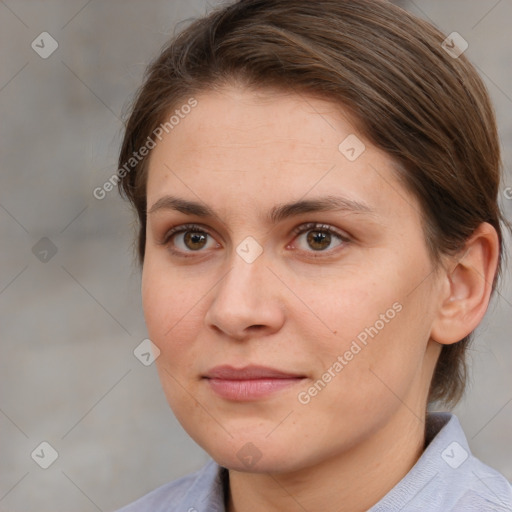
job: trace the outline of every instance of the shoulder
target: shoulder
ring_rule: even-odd
[[[463,474],[457,479],[459,484],[459,493],[456,501],[453,507],[453,512],[510,512],[512,509],[512,484],[500,473],[494,469],[488,466],[471,454],[468,459],[468,463]]]
[[[427,447],[415,465],[409,472],[381,501],[371,508],[371,512],[386,512],[390,510],[401,510],[401,512],[411,512],[419,510],[427,510],[431,512],[512,512],[512,485],[502,474],[485,464],[473,455],[458,419],[451,413],[434,413],[427,416],[426,431]]]
[[[445,483],[447,495],[452,497],[450,511],[461,512],[512,511],[512,485],[505,476],[493,468],[487,465],[472,454],[461,426],[456,417],[451,415],[445,432],[440,432],[439,439],[443,442],[438,444],[436,453],[440,453],[442,461],[440,473]],[[432,455],[436,455],[435,449]]]
[[[206,503],[222,503],[223,499],[220,475],[222,468],[212,460],[199,470],[195,472],[163,485],[137,500],[118,510],[115,512],[166,512],[177,507],[185,512],[193,512],[203,508]]]

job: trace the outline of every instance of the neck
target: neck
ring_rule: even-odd
[[[425,440],[424,422],[403,405],[393,419],[364,442],[340,454],[336,454],[316,465],[285,474],[273,473],[248,473],[229,470],[229,490],[226,512],[266,512],[294,510],[321,510],[325,512],[361,512],[366,511],[388,493],[409,471],[423,452]]]

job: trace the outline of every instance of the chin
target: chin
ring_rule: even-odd
[[[200,445],[219,465],[235,471],[253,473],[285,473],[295,471],[307,466],[307,457],[297,453],[296,443],[287,444],[280,440],[274,443],[268,440],[247,437],[231,440],[223,446],[206,444]]]
[[[273,473],[288,473],[299,469],[301,469],[288,461],[285,462],[281,457],[268,457],[262,456],[259,460],[257,459],[253,462],[241,462],[237,456],[228,455],[217,457],[216,454],[211,454],[212,458],[221,466],[233,471],[248,473],[262,474]]]

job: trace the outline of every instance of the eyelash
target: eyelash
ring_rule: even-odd
[[[185,258],[193,256],[194,252],[202,252],[201,250],[197,251],[187,251],[191,254],[185,254],[181,251],[176,250],[171,248],[171,239],[174,235],[187,232],[203,233],[213,238],[213,235],[205,228],[197,224],[184,224],[170,229],[165,235],[163,239],[159,244],[169,248],[170,252],[180,257],[184,257]],[[304,233],[315,230],[335,236],[341,241],[343,245],[351,241],[348,236],[329,225],[320,223],[311,222],[311,223],[302,224],[293,230],[294,239]],[[326,251],[304,251],[309,253],[311,252],[314,258],[324,257],[324,254],[331,251],[326,250]]]

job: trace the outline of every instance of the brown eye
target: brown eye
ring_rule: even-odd
[[[207,234],[203,233],[187,231],[185,235],[183,240],[186,247],[192,250],[197,250],[203,248],[206,244]]]
[[[304,240],[299,246],[298,248],[306,252],[332,252],[328,249],[332,249],[335,241],[339,241],[334,247],[342,246],[349,242],[349,238],[341,233],[331,226],[323,224],[314,223],[310,223],[298,227],[293,233],[297,235],[295,240]],[[305,238],[300,235],[307,234]]]
[[[186,257],[195,252],[200,253],[207,252],[202,249],[207,248],[209,241],[211,248],[219,247],[219,244],[215,243],[213,237],[204,229],[200,226],[196,225],[181,225],[170,230],[165,236],[161,244],[165,246],[174,254]]]
[[[307,242],[312,249],[317,250],[322,250],[328,248],[331,242],[331,234],[323,231],[312,230],[307,233]]]

